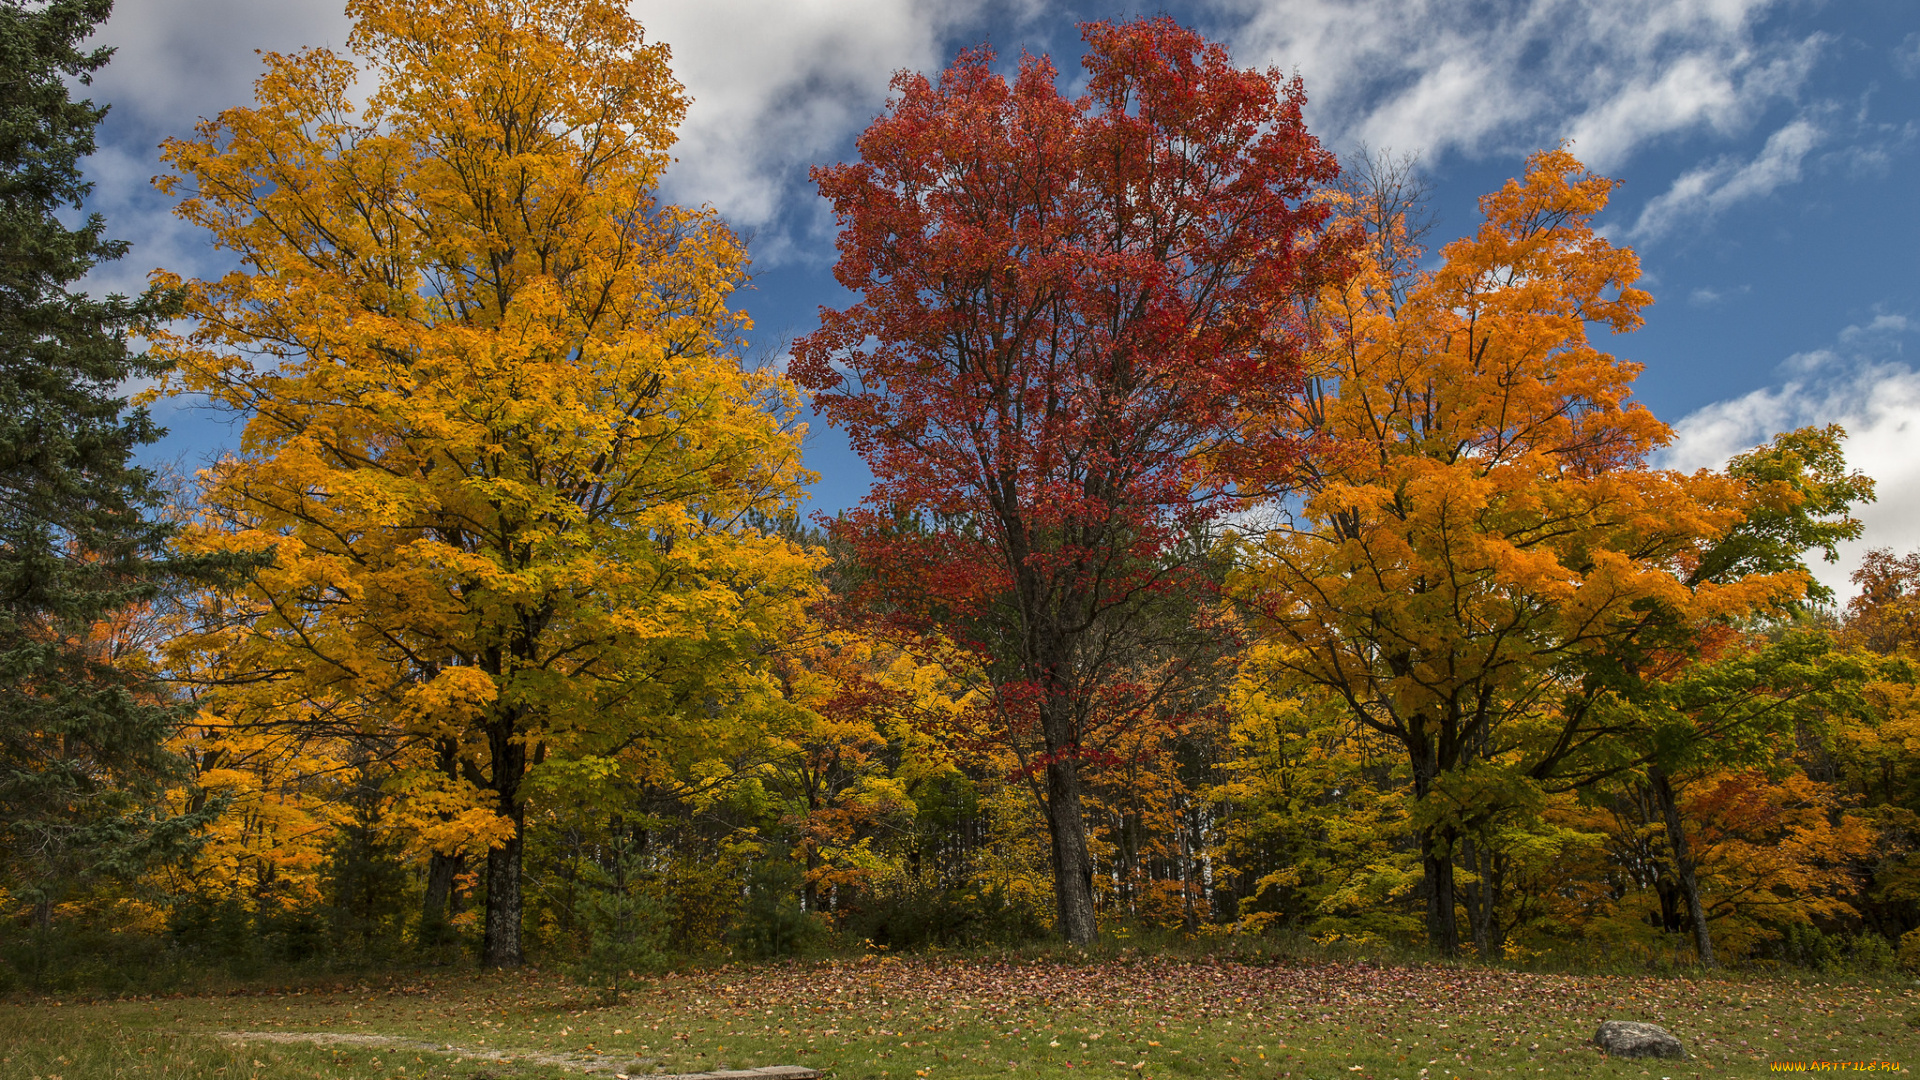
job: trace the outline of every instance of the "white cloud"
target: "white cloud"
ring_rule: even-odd
[[[1920,75],[1920,31],[1907,34],[1901,44],[1893,49],[1893,57],[1896,68],[1904,77],[1913,78]]]
[[[764,260],[787,241],[767,232],[809,192],[804,167],[825,157],[881,109],[894,70],[937,68],[945,59],[944,34],[980,13],[987,0],[702,0],[634,0],[631,9],[653,39],[673,46],[675,71],[694,99],[675,152],[680,161],[667,179],[670,198],[715,205],[736,224],[757,232],[756,255]],[[118,50],[89,93],[114,105],[102,152],[88,164],[115,232],[135,241],[138,261],[196,271],[200,254],[166,216],[164,203],[149,197],[148,178],[161,171],[155,146],[162,138],[189,134],[195,120],[252,100],[252,83],[262,67],[255,50],[291,52],[305,46],[342,47],[350,26],[339,0],[124,0],[96,38]],[[145,271],[109,269],[100,274],[100,288],[137,287]]]
[[[1902,552],[1920,549],[1920,446],[1920,374],[1901,359],[1905,335],[1919,328],[1912,319],[1897,314],[1880,314],[1867,324],[1847,327],[1837,335],[1837,347],[1796,354],[1781,365],[1789,381],[1704,407],[1674,424],[1674,443],[1659,457],[1661,466],[1685,470],[1720,467],[1732,456],[1759,445],[1779,433],[1805,426],[1838,423],[1848,432],[1845,448],[1849,465],[1876,479],[1878,502],[1856,509],[1866,529],[1861,540],[1841,545],[1839,563],[1815,563],[1816,576],[1844,597],[1852,592],[1846,579],[1868,549],[1884,546]]]
[[[1903,315],[1881,313],[1865,326],[1851,325],[1842,330],[1839,336],[1841,342],[1850,344],[1880,340],[1889,335],[1901,334],[1914,329],[1912,320]]]
[[[1755,26],[1776,0],[1525,0],[1494,6],[1468,0],[1291,0],[1214,0],[1239,25],[1230,34],[1239,60],[1298,67],[1307,79],[1316,128],[1339,142],[1357,141],[1427,154],[1543,145],[1571,137],[1584,160],[1601,169],[1615,168],[1649,140],[1704,128],[1726,135],[1743,129],[1769,104],[1798,90],[1825,40],[1819,34],[1763,40]]]
[[[943,34],[978,15],[982,0],[943,4],[920,0],[702,0],[637,0],[630,6],[652,38],[672,45],[674,68],[693,100],[675,152],[679,160],[668,180],[668,195],[684,201],[712,203],[737,225],[757,231],[772,226],[809,190],[804,169],[865,126],[883,107],[891,74],[902,68],[925,70],[944,66]],[[758,235],[757,260],[779,259],[787,237]]]
[[[1796,93],[1826,39],[1815,33],[1762,32],[1761,19],[1783,0],[1463,0],[1197,0],[1244,62],[1297,66],[1308,76],[1314,127],[1337,145],[1358,142],[1438,156],[1450,150],[1529,149],[1572,136],[1582,157],[1598,168],[1614,168],[1651,139],[1702,130],[1737,135],[1768,105]],[[805,175],[808,163],[833,159],[884,104],[889,76],[897,69],[936,70],[971,29],[1036,26],[1044,0],[630,0],[650,36],[673,46],[675,70],[694,98],[667,183],[670,198],[712,204],[755,236],[759,260],[827,259],[830,224]],[[125,0],[100,37],[121,51],[102,77],[99,94],[117,105],[114,122],[139,128],[124,149],[136,159],[164,134],[183,134],[195,119],[249,99],[259,50],[343,43],[348,25],[337,0]],[[118,223],[153,216],[145,205],[102,205]],[[124,172],[141,187],[158,165],[130,159]],[[166,229],[140,223],[131,239],[156,246]]]
[[[96,97],[113,103],[115,121],[131,119],[148,131],[184,136],[198,117],[212,117],[224,108],[252,102],[252,82],[262,69],[254,50],[292,52],[307,46],[342,47],[349,27],[340,0],[124,0],[96,35],[96,42],[116,47],[116,55],[96,80]]]
[[[1778,366],[1782,373],[1793,375],[1803,375],[1825,369],[1833,369],[1843,362],[1841,356],[1833,350],[1822,348],[1792,354]]]
[[[1646,204],[1628,236],[1641,243],[1666,235],[1685,222],[1696,226],[1736,204],[1770,194],[1779,187],[1799,181],[1803,160],[1824,139],[1825,132],[1813,121],[1802,116],[1774,132],[1756,157],[1744,163],[1725,157],[1685,173],[1674,181],[1670,189]]]
[[[1688,298],[1688,305],[1696,307],[1711,307],[1737,296],[1745,295],[1751,292],[1751,286],[1743,284],[1738,286],[1718,288],[1708,287],[1699,287],[1692,290]]]
[[[84,282],[90,293],[137,294],[146,287],[149,270],[159,266],[194,276],[219,273],[229,261],[209,246],[203,233],[170,215],[172,202],[151,187],[151,178],[164,171],[157,146],[164,138],[190,136],[197,120],[253,101],[252,84],[263,68],[258,51],[292,52],[307,46],[341,46],[349,26],[340,0],[122,0],[91,42],[115,48],[112,59],[80,93],[111,107],[99,134],[99,149],[85,164],[86,177],[96,185],[90,208],[106,214],[109,234],[133,243],[128,258],[97,267]]]
[[[1824,40],[1819,34],[1761,49],[1748,43],[1729,26],[1720,37],[1700,33],[1691,40],[1690,49],[1667,61],[1650,56],[1634,57],[1635,73],[1625,78],[1619,92],[1592,105],[1568,127],[1567,132],[1582,156],[1597,167],[1608,168],[1626,160],[1640,144],[1660,137],[1703,127],[1725,137],[1743,130],[1767,104],[1792,96],[1813,66]]]

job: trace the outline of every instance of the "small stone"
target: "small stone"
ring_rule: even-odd
[[[1609,1056],[1625,1058],[1642,1058],[1651,1057],[1680,1059],[1688,1056],[1680,1040],[1671,1033],[1656,1025],[1638,1022],[1609,1020],[1600,1025],[1591,1041]]]

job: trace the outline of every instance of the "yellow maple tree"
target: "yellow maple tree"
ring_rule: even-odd
[[[433,851],[485,853],[485,964],[520,963],[520,846],[532,773],[643,774],[723,751],[770,692],[756,646],[802,616],[816,558],[762,525],[792,512],[802,481],[794,392],[779,374],[743,368],[737,350],[745,319],[726,305],[744,275],[745,251],[713,213],[661,203],[654,193],[687,102],[660,46],[613,0],[350,0],[349,56],[322,49],[267,56],[253,106],[229,109],[163,149],[178,213],[237,256],[238,267],[218,279],[183,282],[192,328],[156,333],[156,353],[179,363],[178,389],[201,394],[247,418],[239,449],[205,472],[199,547],[254,552],[268,559],[182,647],[226,656],[229,698],[249,698],[254,723],[299,729],[324,713],[312,703],[353,703],[351,724],[391,742],[403,806]]]

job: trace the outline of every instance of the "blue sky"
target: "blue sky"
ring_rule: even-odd
[[[1864,511],[1869,536],[1826,575],[1839,585],[1863,546],[1920,547],[1920,289],[1920,6],[1906,0],[1215,0],[1149,8],[1020,0],[638,0],[632,5],[653,38],[673,45],[676,70],[694,98],[666,194],[681,202],[713,204],[753,241],[756,281],[739,301],[755,319],[754,355],[778,359],[785,341],[812,328],[818,306],[846,301],[830,277],[834,223],[806,180],[807,165],[847,158],[855,135],[883,107],[889,75],[902,67],[936,72],[960,47],[989,42],[1009,64],[1023,50],[1053,53],[1069,79],[1078,73],[1078,20],[1167,13],[1230,45],[1238,62],[1300,71],[1307,83],[1311,129],[1342,154],[1362,145],[1420,155],[1443,241],[1475,226],[1475,198],[1517,172],[1529,151],[1567,139],[1589,164],[1625,182],[1603,221],[1610,238],[1636,247],[1656,303],[1643,330],[1612,341],[1613,351],[1646,365],[1637,394],[1677,431],[1667,465],[1710,467],[1782,429],[1838,421],[1850,430],[1849,458],[1880,481],[1880,502]],[[149,189],[159,140],[248,97],[259,50],[341,44],[347,28],[337,0],[125,0],[99,37],[120,50],[91,93],[114,106],[91,169],[112,232],[135,244],[127,261],[98,275],[100,287],[133,290],[156,265],[195,275],[219,272],[222,260]],[[815,423],[807,460],[821,475],[810,509],[832,511],[863,496],[867,473],[836,434]],[[172,432],[159,455],[192,466],[234,439],[229,424],[178,403],[161,407]]]

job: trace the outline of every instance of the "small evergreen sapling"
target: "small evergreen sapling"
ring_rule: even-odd
[[[586,895],[579,914],[590,935],[590,946],[576,969],[584,982],[604,989],[608,1002],[617,1004],[631,980],[666,967],[671,912],[656,891],[657,880],[636,836],[628,829],[616,828],[603,861],[589,862],[585,873]]]

